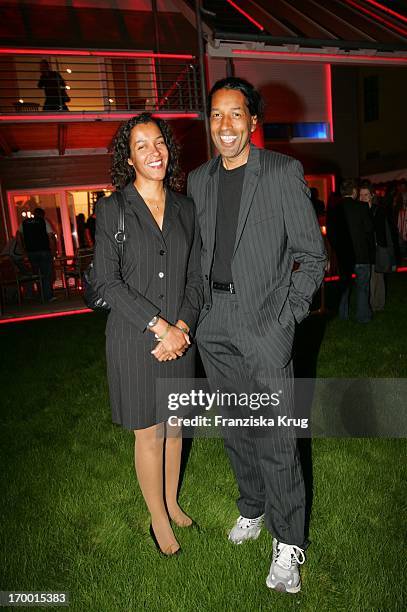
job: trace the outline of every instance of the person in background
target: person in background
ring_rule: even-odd
[[[53,260],[56,254],[56,244],[55,235],[50,224],[45,218],[45,213],[43,209],[38,207],[34,211],[34,215],[24,219],[19,228],[18,235],[18,239],[26,252],[34,274],[41,274],[43,293],[45,301],[50,302],[56,299],[53,294]]]
[[[341,187],[343,198],[342,204],[345,218],[349,232],[353,251],[354,271],[356,275],[356,299],[357,305],[356,320],[360,323],[366,323],[370,322],[372,315],[369,301],[370,289],[371,266],[375,261],[374,230],[373,221],[368,206],[358,200],[358,182],[354,179],[343,180]],[[351,283],[342,294],[339,313],[340,318],[349,319],[349,304]]]
[[[407,256],[407,182],[403,179],[398,186],[398,190],[395,196],[394,205],[399,238],[400,257],[403,258]]]
[[[394,181],[388,182],[384,185],[384,192],[381,201],[386,213],[386,217],[390,230],[391,239],[395,260],[395,265],[400,263],[401,258],[400,253],[399,237],[397,224],[397,220],[395,208],[395,203],[396,185]]]
[[[338,186],[342,184],[342,179],[338,176],[336,177],[335,178],[335,191],[333,191],[329,194],[328,198],[327,207],[327,211],[331,208],[335,208],[335,207],[338,203],[342,201],[342,197]]]
[[[78,248],[81,249],[87,248],[89,246],[87,234],[87,225],[85,220],[85,216],[83,213],[79,213],[76,217],[77,238],[78,240]]]
[[[374,227],[374,238],[375,244],[387,248],[386,229],[386,219],[384,207],[378,205],[378,200],[375,198],[372,186],[369,182],[363,182],[360,187],[359,194],[359,199],[362,203],[366,203],[369,207]],[[385,287],[384,272],[376,272],[376,259],[371,268],[370,291],[370,306],[373,312],[382,311],[385,305]]]
[[[8,241],[0,255],[3,256],[8,256],[18,270],[20,277],[29,277],[32,273],[31,269],[26,265],[25,258],[25,253],[22,246],[22,242],[19,238],[19,233],[17,232],[15,237],[12,238]],[[34,282],[24,282],[24,294],[25,298],[32,299],[34,296]]]
[[[24,262],[25,254],[20,240],[18,240],[18,232],[16,236],[11,238],[6,244],[0,255],[9,257],[17,268],[20,273],[24,275],[29,275],[31,272],[27,267]]]
[[[344,320],[348,319],[349,313],[349,294],[355,262],[355,258],[351,236],[345,215],[344,208],[345,200],[352,195],[344,195],[340,197],[337,195],[329,199],[327,214],[327,238],[335,254],[338,268],[339,280],[337,285],[338,311],[339,317]],[[344,183],[341,183],[341,187],[344,194],[348,190]]]
[[[45,101],[43,107],[43,111],[70,111],[66,104],[70,101],[66,88],[66,84],[59,72],[51,70],[48,60],[42,60],[40,64],[41,75],[36,87],[44,90],[45,96]]]
[[[310,190],[310,198],[315,211],[318,218],[319,220],[325,213],[325,206],[323,201],[319,199],[319,192],[317,188],[315,187],[311,187]]]
[[[88,219],[86,223],[87,237],[88,242],[89,246],[93,246],[95,242],[96,222],[96,208],[94,203],[92,208],[92,212]],[[105,191],[99,191],[95,193],[97,201],[105,196]]]

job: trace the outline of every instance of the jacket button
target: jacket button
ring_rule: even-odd
[[[208,304],[206,304],[205,307],[206,310],[209,310],[210,309],[210,305]]]
[[[159,272],[158,275],[160,279],[161,277],[161,279],[165,277],[163,276],[165,276],[163,272]]]
[[[161,294],[157,297],[159,297],[159,299],[164,299],[164,294]]]
[[[208,280],[208,278],[209,278],[207,274],[205,274],[205,279]]]
[[[166,251],[164,250],[160,250],[159,254],[162,256],[164,256],[166,253]]]

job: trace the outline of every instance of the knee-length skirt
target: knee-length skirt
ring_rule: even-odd
[[[169,413],[165,412],[162,401],[156,402],[157,385],[160,379],[192,379],[195,374],[195,346],[191,345],[183,356],[174,360],[166,362],[160,362],[150,353],[157,344],[151,331],[133,337],[125,338],[111,334],[106,335],[106,349],[107,367],[110,401],[112,413],[112,421],[128,429],[143,429],[167,420]]]

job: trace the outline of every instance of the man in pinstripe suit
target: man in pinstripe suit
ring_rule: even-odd
[[[207,376],[213,390],[232,391],[280,391],[283,398],[280,414],[293,414],[292,351],[295,326],[307,316],[313,296],[321,284],[326,259],[325,250],[300,163],[290,157],[257,148],[249,142],[261,114],[262,106],[260,95],[247,81],[231,77],[215,83],[209,95],[210,122],[212,140],[220,155],[190,173],[187,190],[196,203],[203,244],[202,258],[205,304],[199,320],[196,337]],[[267,587],[296,594],[301,587],[298,565],[304,562],[304,530],[305,494],[295,435],[279,435],[267,428],[260,431],[241,426],[237,434],[225,433],[225,445],[238,483],[240,495],[238,502],[240,515],[229,535],[229,540],[236,544],[259,537],[263,520],[273,536],[273,557],[266,583]],[[242,408],[235,404],[234,409],[241,412]]]

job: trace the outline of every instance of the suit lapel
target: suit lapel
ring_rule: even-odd
[[[260,150],[251,144],[249,156],[246,168],[242,191],[236,235],[235,244],[233,254],[234,255],[238,246],[253,199],[258,183],[260,171]]]
[[[162,239],[162,234],[158,226],[145,203],[140,195],[132,183],[128,183],[123,190],[124,195],[126,199],[129,203],[132,210],[153,232],[161,241]]]
[[[215,241],[216,223],[219,177],[219,169],[220,157],[213,159],[213,163],[209,171],[209,177],[206,185],[205,208],[206,215],[205,213],[201,219],[201,230],[205,238],[207,253],[211,255],[211,263],[213,258]]]
[[[166,202],[164,215],[162,235],[164,239],[166,239],[179,213],[180,207],[176,194],[172,192],[167,188],[166,193]]]

